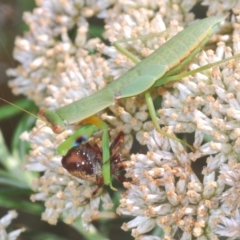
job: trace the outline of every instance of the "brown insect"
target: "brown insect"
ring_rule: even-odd
[[[93,195],[97,193],[98,189],[102,187],[104,183],[104,180],[102,172],[102,152],[96,144],[92,145],[87,142],[87,143],[79,145],[70,149],[67,153],[62,159],[62,164],[65,169],[71,174],[76,177],[96,183],[98,186]],[[118,181],[122,182],[126,179],[119,176],[119,171],[124,169],[123,163],[124,159],[122,159],[120,152],[124,139],[124,135],[121,131],[112,143],[111,142],[110,149],[110,155],[111,173]]]

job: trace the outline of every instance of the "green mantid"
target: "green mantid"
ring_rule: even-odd
[[[57,150],[60,155],[65,155],[72,146],[72,144],[78,136],[85,135],[86,139],[99,129],[103,131],[102,136],[102,163],[104,184],[108,185],[113,189],[111,178],[110,153],[109,144],[108,125],[99,118],[93,115],[113,104],[118,99],[130,97],[143,93],[145,97],[151,119],[156,130],[160,133],[166,136],[189,146],[187,143],[165,132],[160,128],[151,96],[149,92],[149,89],[163,85],[172,81],[177,81],[184,77],[207,69],[218,64],[225,62],[237,57],[238,55],[207,65],[191,71],[181,72],[192,60],[197,53],[205,46],[211,36],[216,30],[225,17],[215,16],[198,21],[176,35],[143,60],[139,59],[116,43],[114,45],[119,51],[131,59],[136,65],[131,69],[101,90],[94,94],[59,108],[53,111],[41,109],[38,116],[57,134],[62,132],[66,129],[66,125],[78,122],[82,122],[82,124],[91,124],[86,128],[82,128],[58,147]]]

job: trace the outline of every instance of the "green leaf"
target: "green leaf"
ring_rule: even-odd
[[[6,170],[0,170],[0,185],[7,185],[11,187],[26,189],[26,188],[29,189],[28,185],[26,185],[26,183],[22,181],[18,181],[20,180],[14,176],[11,172],[7,172]]]
[[[29,201],[19,199],[19,197],[13,197],[12,195],[5,197],[7,196],[3,196],[3,192],[1,190],[0,193],[0,206],[23,211],[33,214],[35,214],[40,215],[43,211],[44,210],[43,206],[35,202],[36,203],[33,203],[28,200]]]
[[[95,226],[91,224],[91,226],[90,226],[88,231],[86,232],[87,231],[83,228],[82,223],[80,218],[72,224],[72,227],[84,236],[86,240],[97,240],[95,239],[102,240],[107,240],[108,238],[102,235],[101,234],[101,233],[97,231],[98,230],[94,227]]]
[[[53,234],[41,231],[36,231],[36,229],[33,229],[34,232],[31,232],[31,239],[38,240],[44,240],[42,239],[47,240],[69,240],[68,238],[62,237],[61,237],[58,235]],[[29,229],[28,230],[29,232]]]
[[[12,117],[23,112],[25,110],[29,111],[31,114],[34,111],[36,111],[36,107],[32,101],[26,99],[22,99],[17,101],[11,104],[17,105],[15,106],[9,104],[5,105],[0,108],[0,120],[1,120]],[[20,107],[21,109],[17,108]]]

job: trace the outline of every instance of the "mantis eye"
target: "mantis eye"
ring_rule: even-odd
[[[59,133],[63,132],[65,129],[65,125],[64,128],[60,125],[52,125],[51,128],[53,132],[58,134]]]

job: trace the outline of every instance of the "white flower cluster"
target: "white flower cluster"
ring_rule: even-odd
[[[2,240],[6,240],[6,239],[10,240],[14,240],[18,238],[21,233],[25,231],[25,229],[23,228],[12,231],[8,233],[7,233],[6,229],[11,223],[13,219],[17,218],[18,213],[14,210],[12,210],[7,213],[9,214],[7,214],[0,219],[0,239]]]
[[[197,151],[188,153],[181,144],[162,136],[153,130],[152,122],[148,120],[148,111],[143,95],[117,101],[99,116],[109,124],[111,135],[115,137],[120,130],[124,132],[125,138],[124,154],[128,153],[135,138],[142,144],[146,144],[149,150],[147,154],[132,155],[131,160],[126,162],[126,175],[133,180],[124,184],[126,190],[123,194],[117,213],[136,217],[122,226],[124,230],[132,229],[132,235],[137,239],[217,239],[221,236],[239,237],[238,231],[229,231],[240,224],[238,215],[239,209],[238,202],[238,157],[240,149],[239,138],[239,112],[240,106],[239,91],[239,63],[237,59],[185,78],[181,81],[151,91],[151,96],[157,100],[162,96],[162,106],[158,111],[161,117],[158,121],[171,133],[194,133],[193,145]],[[130,69],[134,64],[114,48],[106,45],[100,39],[88,38],[89,25],[88,18],[94,16],[104,18],[106,22],[104,36],[110,42],[152,34],[151,38],[143,37],[122,43],[125,48],[140,59],[144,58],[180,31],[194,19],[194,15],[188,12],[196,1],[144,1],[140,0],[106,1],[67,1],[41,0],[32,14],[25,14],[24,19],[31,29],[24,37],[16,39],[15,57],[21,64],[18,68],[9,70],[9,74],[15,78],[11,83],[14,93],[23,93],[36,102],[39,106],[54,109],[94,93]],[[101,200],[106,208],[112,207],[111,199],[105,190],[91,198],[96,186],[84,180],[75,178],[67,173],[61,165],[61,158],[56,155],[56,147],[78,127],[69,125],[66,131],[56,136],[47,128],[43,128],[29,141],[29,134],[25,133],[22,138],[31,142],[32,150],[29,155],[26,169],[44,173],[32,184],[36,194],[32,196],[32,201],[39,200],[44,201],[46,209],[41,217],[54,225],[62,213],[66,222],[71,223],[80,215],[86,230],[93,217],[97,214]],[[229,26],[234,27],[233,40],[233,50],[221,42],[215,51],[202,52],[189,68],[194,69],[238,53],[240,44],[238,17],[232,17],[235,23],[224,24],[227,35],[217,34],[212,42],[216,47],[216,41],[231,40]],[[191,163],[205,157],[207,162],[200,178],[194,171]],[[228,7],[226,3],[219,13],[226,14]],[[237,13],[237,4],[233,2],[234,9]],[[43,124],[38,121],[37,129]],[[161,237],[160,231],[164,232],[164,238]],[[231,186],[227,191],[226,185]]]

